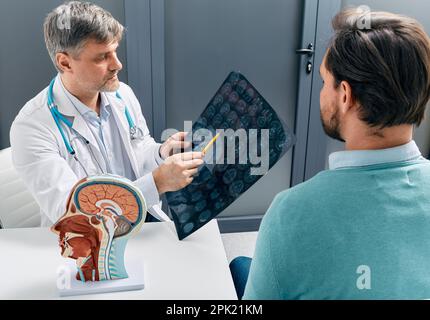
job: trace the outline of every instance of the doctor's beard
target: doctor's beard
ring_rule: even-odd
[[[99,90],[101,92],[114,92],[118,90],[120,85],[117,75],[114,75],[116,76],[110,78],[103,83]]]

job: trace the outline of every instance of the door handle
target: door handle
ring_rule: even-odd
[[[309,55],[307,56],[311,57],[315,54],[314,47],[313,43],[310,43],[307,48],[304,48],[296,50],[296,53],[298,54],[305,55]]]

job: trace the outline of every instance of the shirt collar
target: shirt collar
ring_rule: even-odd
[[[420,159],[422,155],[414,140],[404,145],[392,148],[376,150],[365,150],[343,151],[332,153],[329,157],[329,166],[330,170],[333,170],[341,168],[366,166],[387,163],[406,161]]]
[[[99,120],[97,113],[88,107],[84,104],[67,90],[64,86],[63,81],[62,83],[61,77],[57,77],[60,79],[61,86],[63,90],[67,97],[73,105],[81,115],[83,117],[88,120]],[[110,115],[109,108],[109,102],[105,94],[101,92],[100,114],[100,118],[107,119]]]

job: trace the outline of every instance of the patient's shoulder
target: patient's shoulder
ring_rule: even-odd
[[[337,192],[345,183],[330,171],[324,171],[307,181],[289,189],[283,191],[277,194],[271,204],[265,216],[265,220],[272,225],[276,225],[281,228],[288,226],[289,229],[295,226],[305,227],[308,225],[318,224],[320,219],[327,214],[327,209],[336,203],[336,199],[340,196]]]
[[[330,186],[334,184],[341,183],[337,178],[332,175],[330,171],[323,171],[318,174],[314,177],[302,183],[281,192],[277,194],[274,200],[282,205],[286,205],[288,201],[290,204],[295,202],[302,203],[303,200],[311,200],[321,196],[324,191]]]

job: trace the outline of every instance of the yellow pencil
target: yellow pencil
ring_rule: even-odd
[[[218,138],[220,135],[220,133],[218,133],[205,147],[202,151],[202,152],[204,155],[207,151]]]

